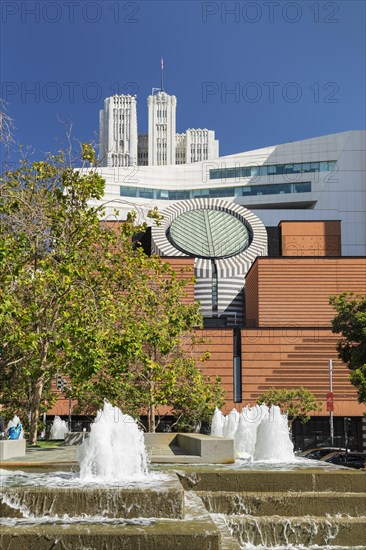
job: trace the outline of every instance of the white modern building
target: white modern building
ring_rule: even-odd
[[[155,90],[153,94],[148,97],[148,135],[138,135],[138,128],[136,104],[136,96],[124,95],[116,95],[105,99],[103,108],[100,112],[100,134],[99,165],[109,167],[142,166],[160,166],[193,163],[219,157],[219,142],[215,138],[215,131],[205,129],[188,129],[185,133],[176,134],[176,112],[177,100],[175,96],[167,94],[164,90]]]
[[[106,181],[105,198],[107,215],[112,216],[115,208],[119,210],[121,219],[125,218],[127,211],[135,208],[142,214],[155,205],[161,211],[181,200],[204,198],[221,198],[247,208],[257,215],[266,227],[275,227],[282,220],[342,220],[342,254],[346,256],[366,256],[366,180],[365,176],[366,156],[366,131],[347,131],[268,147],[251,151],[189,163],[158,166],[111,166],[98,168]]]
[[[182,135],[175,135],[173,111],[176,103],[170,98],[168,102],[159,94],[151,98],[151,123],[158,128],[148,139],[148,164],[111,166],[98,168],[106,183],[104,199],[107,217],[114,218],[116,208],[120,219],[125,219],[128,211],[134,209],[144,220],[148,210],[156,206],[167,220],[158,228],[152,227],[152,251],[163,256],[190,256],[195,258],[195,294],[207,316],[232,318],[234,324],[241,322],[244,277],[257,256],[276,255],[272,241],[278,239],[279,223],[284,220],[305,221],[335,220],[341,222],[342,236],[342,256],[366,256],[366,131],[349,131],[272,146],[261,149],[205,160],[196,147],[200,141],[200,130],[188,130],[186,136],[192,138],[189,146]],[[158,130],[160,116],[171,125],[171,132]],[[220,293],[215,303],[215,279],[220,281]],[[122,163],[128,153],[126,149],[113,155],[121,155]],[[181,162],[171,163],[179,151]],[[119,106],[128,105],[115,96]],[[319,255],[314,241],[313,256]],[[137,143],[131,138],[122,143]],[[125,116],[127,126],[132,119]],[[108,108],[114,99],[107,100]],[[122,124],[121,136],[126,131]],[[130,106],[135,104],[131,97]]]

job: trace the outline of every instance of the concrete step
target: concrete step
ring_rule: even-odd
[[[136,524],[115,524],[111,525],[95,524],[85,525],[81,524],[32,525],[12,527],[2,527],[2,548],[9,550],[64,550],[68,548],[75,550],[163,550],[222,550],[220,532],[213,523],[194,521],[190,522],[169,520],[159,520],[155,522]]]
[[[226,521],[229,529],[242,546],[247,544],[260,545],[271,547],[277,545],[302,545],[306,546],[317,545],[321,546],[326,545],[351,547],[362,545],[365,540],[365,518],[325,517],[305,517],[301,518],[283,517],[276,516],[268,517],[238,516],[227,516]]]
[[[218,491],[239,492],[263,492],[267,493],[280,492],[322,492],[326,491],[336,493],[366,493],[366,477],[365,472],[342,469],[333,471],[309,470],[276,471],[270,470],[263,471],[257,470],[234,470],[195,468],[188,467],[176,471],[185,490],[217,492]]]
[[[30,515],[37,518],[47,516],[102,516],[106,518],[163,518],[182,519],[184,515],[184,491],[175,474],[168,474],[164,480],[145,484],[131,483],[121,487],[97,487],[93,486],[75,487],[37,487],[29,486],[2,488],[0,496],[0,517],[26,517]]]
[[[261,492],[251,493],[237,493],[225,491],[215,492],[206,492],[200,491],[195,493],[200,497],[208,512],[217,514],[236,515],[248,514],[254,516],[270,516],[274,515],[295,517],[308,515],[317,516],[322,516],[326,513],[330,515],[366,516],[366,493],[303,492],[299,493],[284,492],[270,493]]]

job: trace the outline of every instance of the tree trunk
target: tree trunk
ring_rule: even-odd
[[[39,377],[33,389],[33,393],[31,402],[30,417],[29,443],[31,445],[36,444],[37,440],[37,433],[39,417],[39,411],[42,394],[44,383],[43,377]]]
[[[155,433],[156,429],[155,416],[155,406],[153,403],[148,409],[148,429],[149,433]]]

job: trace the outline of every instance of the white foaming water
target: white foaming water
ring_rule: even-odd
[[[255,447],[257,435],[257,430],[258,424],[261,420],[264,414],[266,414],[266,410],[263,410],[263,406],[259,406],[251,407],[247,406],[242,409],[237,430],[235,434],[235,445],[237,456],[243,458],[248,458],[254,456]]]
[[[245,543],[241,546],[241,550],[365,550],[365,546],[352,546],[354,547],[346,546],[341,546],[327,545],[323,546],[315,545],[307,546],[309,545],[294,545],[290,544],[284,545],[275,545],[271,546],[261,545],[254,545],[250,543]]]
[[[68,427],[67,423],[58,416],[55,416],[51,429],[50,434],[50,439],[53,440],[60,440],[65,438],[65,435],[68,431]]]
[[[217,408],[216,407],[213,417],[211,425],[211,435],[214,436],[219,437],[223,436],[223,429],[225,421],[225,418],[221,411]]]
[[[143,433],[131,416],[122,414],[120,410],[106,401],[103,410],[99,410],[96,418],[91,426],[90,437],[84,440],[78,451],[78,460],[80,464],[80,480],[85,481],[109,482],[130,481],[143,481],[147,475],[147,455],[145,447]]]
[[[224,437],[233,438],[235,435],[238,426],[239,418],[239,414],[238,412],[234,407],[225,419],[225,422],[223,426],[223,435]]]
[[[269,409],[265,404],[252,407],[247,406],[243,408],[240,414],[235,408],[225,417],[217,408],[212,421],[211,435],[235,438],[235,449],[237,457],[258,461],[273,461],[280,462],[293,461],[295,458],[293,450],[293,445],[290,438],[286,414],[282,414],[278,406],[273,406]]]
[[[287,415],[283,414],[278,406],[272,406],[269,411],[267,407],[267,411],[257,428],[257,434],[254,455],[254,460],[276,460],[284,462],[294,458],[293,445],[292,441],[290,440]]]

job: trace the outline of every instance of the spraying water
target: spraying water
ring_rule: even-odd
[[[223,427],[223,436],[225,437],[232,438],[234,437],[237,430],[239,419],[239,414],[238,412],[235,408],[231,410],[231,411],[226,418]]]
[[[55,416],[51,429],[50,434],[50,439],[53,440],[60,440],[65,438],[65,435],[68,431],[68,427],[67,423],[58,416]]]
[[[216,407],[213,417],[211,425],[211,434],[212,436],[221,437],[223,436],[223,428],[225,420],[225,417],[220,410]]]
[[[84,440],[78,451],[78,460],[80,464],[80,479],[84,481],[112,482],[125,481],[142,481],[147,475],[147,455],[145,447],[143,433],[131,416],[123,414],[117,407],[113,407],[109,402],[105,401],[103,410],[99,410],[96,418],[91,426],[90,438]]]
[[[293,446],[289,434],[287,415],[282,414],[279,406],[272,406],[262,420],[258,426],[254,455],[254,460],[274,460],[285,461],[294,457]]]
[[[235,448],[237,457],[251,459],[257,461],[288,461],[294,459],[293,445],[290,436],[288,426],[287,416],[281,413],[279,406],[273,406],[270,408],[263,404],[252,407],[247,406],[243,408],[240,414],[234,408],[226,417],[217,409],[215,412],[212,423],[211,435],[235,438]]]

